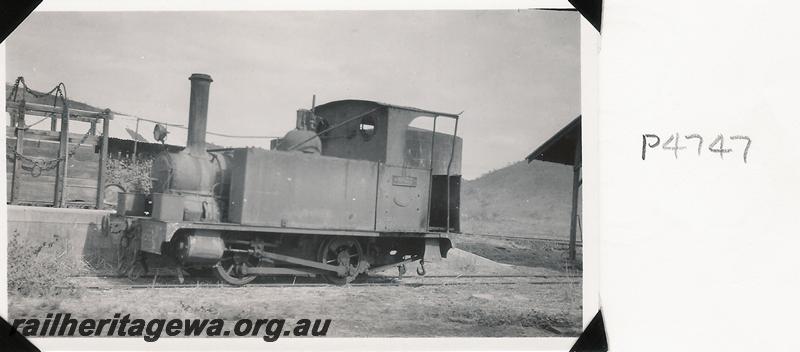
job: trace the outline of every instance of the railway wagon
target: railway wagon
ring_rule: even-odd
[[[245,285],[259,276],[321,276],[334,283],[345,284],[362,275],[420,260],[419,274],[424,275],[424,261],[445,258],[452,245],[449,235],[459,232],[460,177],[462,140],[456,135],[459,115],[362,100],[341,100],[297,111],[296,128],[272,143],[270,150],[255,148],[208,149],[205,142],[209,92],[211,77],[203,73],[190,76],[191,87],[187,147],[179,152],[161,152],[153,162],[151,174],[153,185],[151,194],[129,193],[120,195],[116,213],[108,218],[109,228],[122,232],[124,244],[135,243],[140,259],[143,252],[167,258],[179,268],[191,272],[210,268],[222,281],[235,285]],[[456,119],[453,134],[436,132],[436,121],[441,118]],[[411,127],[415,119],[432,119],[433,130]]]

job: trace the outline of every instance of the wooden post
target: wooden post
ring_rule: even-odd
[[[51,116],[51,121],[50,130],[52,131],[56,131],[57,121],[57,119],[55,114],[54,112]]]
[[[108,150],[108,144],[109,122],[111,118],[111,113],[110,109],[106,109],[103,113],[103,124],[102,143],[99,156],[99,166],[97,187],[96,208],[99,209],[103,209],[104,205],[105,194],[104,192],[106,180],[106,173],[105,173]]]
[[[59,159],[55,182],[54,207],[64,207],[66,203],[64,195],[66,187],[67,170],[69,163],[68,146],[69,148],[69,110],[68,103],[65,103],[61,118],[61,125],[59,149]]]
[[[14,123],[15,129],[16,141],[15,152],[22,155],[23,151],[26,124],[25,123],[25,116],[26,104],[23,96],[23,99],[20,104],[12,121],[17,121]],[[10,198],[9,200],[11,204],[15,204],[19,203],[19,198],[20,179],[22,171],[22,162],[17,158],[15,153],[13,163],[12,186]]]
[[[581,142],[579,136],[576,147],[573,169],[573,179],[572,202],[570,233],[569,246],[569,259],[573,262],[576,258],[576,246],[577,216],[579,197],[579,190],[581,182]]]
[[[140,120],[141,119],[137,118],[136,123],[134,141],[133,151],[132,160],[132,164],[134,164],[135,165],[137,158],[138,136],[139,134],[139,124]]]

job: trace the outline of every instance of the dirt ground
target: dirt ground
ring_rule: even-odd
[[[10,296],[9,314],[11,319],[20,318],[43,317],[48,313],[69,313],[78,318],[109,318],[117,312],[139,318],[217,318],[231,321],[243,318],[260,319],[333,319],[327,336],[342,337],[430,337],[434,336],[499,337],[577,336],[580,332],[582,304],[580,272],[567,272],[550,268],[513,265],[496,262],[459,249],[453,249],[447,259],[425,265],[429,276],[421,278],[414,274],[416,267],[409,264],[406,278],[401,279],[402,285],[389,286],[371,285],[331,286],[295,286],[191,288],[126,288],[112,285],[104,289],[84,289],[78,295],[62,297],[32,297]],[[459,275],[487,277],[494,281],[471,284]],[[396,276],[397,270],[388,270],[382,274],[387,278]],[[105,279],[91,279],[102,284]],[[159,283],[171,280],[164,276]],[[450,276],[444,280],[436,276]]]
[[[568,261],[568,244],[519,238],[500,238],[466,234],[462,234],[453,239],[455,247],[500,263],[529,267],[540,267],[563,271],[573,270],[579,272],[582,268],[582,246],[576,246],[576,262]]]
[[[42,316],[49,312],[70,312],[76,318],[110,318],[116,311],[140,318],[218,318],[230,321],[245,318],[283,318],[289,320],[304,318],[333,319],[328,336],[341,337],[516,336],[574,336],[579,333],[580,309],[570,288],[559,285],[522,285],[436,286],[283,287],[231,288],[212,289],[204,288],[184,288],[141,290],[120,289],[89,291],[79,298],[50,301],[29,298],[16,301],[10,314],[13,318]]]

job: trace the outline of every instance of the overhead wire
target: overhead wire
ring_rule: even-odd
[[[155,120],[138,116],[135,115],[117,112],[113,112],[117,116],[121,116],[128,117],[139,120],[163,125],[165,126],[179,128],[184,129],[188,129],[188,127],[182,124],[169,123]],[[205,132],[210,135],[225,137],[230,138],[253,139],[274,139],[281,138],[276,136],[256,135],[239,135],[222,133],[210,131]]]

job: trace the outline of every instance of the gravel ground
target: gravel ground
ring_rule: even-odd
[[[231,321],[243,318],[259,319],[283,318],[289,321],[304,318],[333,319],[327,336],[342,337],[417,337],[450,336],[472,337],[519,336],[576,336],[580,333],[582,303],[580,279],[558,284],[542,284],[508,277],[503,284],[488,284],[373,286],[273,287],[169,288],[143,289],[112,288],[103,290],[88,289],[73,297],[49,297],[39,298],[10,296],[9,318],[43,317],[48,313],[67,312],[78,318],[110,318],[117,312],[139,318],[218,318]],[[425,265],[429,275],[565,275],[557,270],[503,264],[459,250],[452,250],[448,259]],[[409,265],[408,275],[414,273],[415,266]],[[411,277],[404,280],[418,282],[419,278]],[[397,272],[387,271],[384,275],[393,275]]]
[[[46,313],[69,312],[76,318],[109,318],[117,312],[140,318],[218,318],[230,321],[245,318],[283,318],[290,321],[303,318],[333,319],[328,336],[341,337],[360,337],[501,336],[576,336],[580,329],[580,301],[562,285],[544,285],[520,284],[508,285],[395,287],[391,286],[364,287],[278,287],[199,289],[155,289],[148,291],[119,289],[86,291],[80,298],[46,301],[41,299],[25,298],[16,301],[10,313],[12,318],[29,317],[43,317]]]
[[[565,271],[570,271],[564,268],[573,268],[570,270],[582,270],[582,247],[578,246],[576,252],[577,261],[573,263],[568,260],[568,243],[557,243],[519,238],[495,238],[476,235],[462,234],[454,239],[456,247],[497,262],[516,265],[524,267],[537,267]]]

